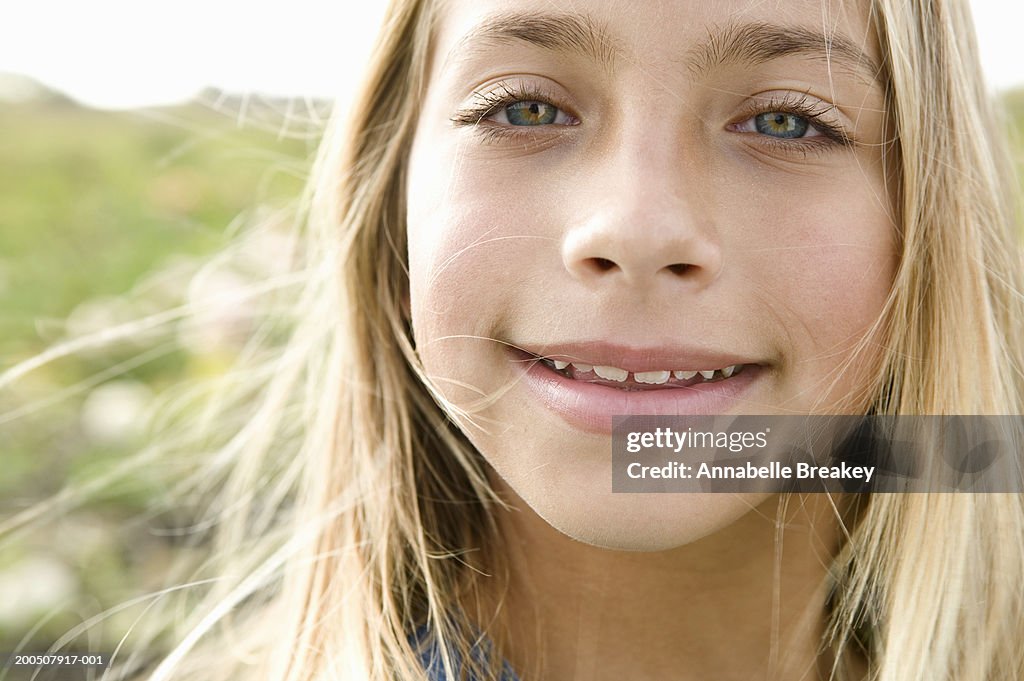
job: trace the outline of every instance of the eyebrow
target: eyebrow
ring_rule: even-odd
[[[619,50],[605,28],[586,15],[570,13],[546,13],[513,12],[489,16],[458,41],[446,59],[465,58],[458,53],[464,50],[470,55],[478,50],[478,45],[524,42],[551,51],[584,56],[610,69],[614,64]]]
[[[825,34],[800,26],[770,24],[761,22],[731,24],[721,29],[709,29],[707,39],[699,44],[690,54],[688,64],[693,72],[698,75],[705,74],[723,64],[738,62],[756,66],[778,58],[794,55],[820,59],[830,65],[839,65],[862,73],[870,81],[879,81],[880,67],[851,39],[837,32]]]
[[[687,51],[685,62],[695,76],[705,75],[717,67],[737,62],[756,66],[781,57],[796,55],[820,59],[831,65],[840,65],[862,73],[871,81],[879,80],[880,68],[853,40],[837,32],[825,34],[800,26],[753,22],[708,28],[708,37]],[[610,70],[625,51],[604,26],[585,14],[569,13],[510,12],[488,16],[460,39],[448,54],[446,61],[468,58],[490,44],[526,43],[553,52],[586,57]]]

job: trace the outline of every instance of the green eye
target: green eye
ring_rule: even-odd
[[[519,127],[535,127],[553,125],[575,125],[579,122],[572,116],[553,104],[537,99],[519,98],[517,97],[504,104],[500,104],[488,118],[493,121],[503,125]]]
[[[764,149],[779,153],[796,152],[805,155],[810,150],[824,150],[832,146],[852,147],[856,143],[843,124],[839,107],[806,94],[790,92],[777,97],[773,94],[761,94],[753,96],[743,107],[746,111],[737,115],[747,117],[729,123],[724,127],[727,131],[747,134],[742,138],[747,144],[760,145]]]
[[[754,126],[757,132],[779,138],[803,138],[811,127],[807,119],[792,113],[780,112],[765,112],[754,117]]]
[[[527,126],[551,124],[556,121],[559,112],[557,108],[547,103],[538,101],[519,101],[506,106],[505,111],[508,122],[512,125]]]

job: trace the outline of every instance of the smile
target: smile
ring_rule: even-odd
[[[641,349],[598,343],[540,347],[530,351],[517,347],[507,349],[511,365],[523,380],[524,387],[539,403],[573,427],[594,433],[611,434],[613,417],[627,415],[714,415],[745,412],[758,406],[756,387],[769,372],[759,361],[728,353],[703,351],[692,348],[657,348]]]
[[[747,365],[737,364],[715,369],[677,370],[660,370],[632,372],[616,367],[563,361],[539,357],[537,359],[551,369],[570,379],[589,382],[627,390],[648,390],[655,386],[666,388],[680,388],[727,379],[740,372]]]

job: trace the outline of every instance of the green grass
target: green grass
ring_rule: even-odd
[[[316,141],[278,135],[266,107],[249,112],[263,117],[240,125],[239,117],[199,105],[146,111],[110,113],[84,109],[54,97],[17,104],[0,103],[0,371],[41,352],[65,336],[64,319],[95,299],[131,318],[145,311],[131,292],[147,275],[182,257],[199,259],[227,243],[229,228],[236,219],[258,205],[283,205],[299,194]],[[136,448],[131,437],[107,441],[93,437],[83,426],[79,413],[91,387],[6,424],[2,416],[75,385],[140,354],[138,346],[117,346],[103,352],[86,352],[43,367],[0,395],[0,522],[57,491],[66,482],[99,476]],[[27,649],[43,650],[78,622],[83,607],[93,613],[115,605],[151,582],[153,564],[164,564],[168,543],[133,522],[156,491],[144,476],[111,490],[67,518],[70,525],[87,520],[108,540],[86,543],[73,529],[58,539],[49,536],[50,528],[6,542],[0,536],[0,593],[18,573],[9,570],[21,558],[35,555],[72,573],[77,595],[70,609],[44,623]],[[117,378],[162,388],[209,370],[211,358],[192,356],[183,347],[173,348]],[[22,635],[47,613],[28,611],[25,620],[5,620],[0,607],[0,650],[12,650]],[[120,623],[100,627],[99,649],[111,650],[124,630]],[[123,536],[128,525],[136,528],[133,537]],[[136,560],[124,558],[127,545]]]
[[[62,318],[85,298],[124,293],[145,273],[173,253],[200,255],[220,246],[225,227],[242,211],[260,202],[295,195],[302,182],[294,174],[310,151],[305,143],[294,140],[277,141],[271,134],[237,127],[231,117],[196,107],[145,113],[103,113],[61,103],[0,107],[0,263],[4,299],[0,315],[0,356],[24,355],[39,348],[33,333],[36,318]]]
[[[65,336],[64,319],[85,301],[106,300],[127,319],[144,313],[132,296],[125,296],[146,274],[175,258],[206,255],[226,243],[225,230],[238,216],[258,204],[282,203],[298,194],[315,140],[280,139],[272,132],[238,124],[237,118],[199,105],[148,111],[112,113],[84,109],[57,98],[0,107],[0,289],[0,369],[34,356]],[[69,358],[35,373],[26,383],[20,399],[28,395],[44,396],[60,386],[74,385],[137,355],[138,348],[126,347]],[[31,466],[25,460],[51,456],[72,446],[54,437],[52,429],[1,428],[6,464],[0,471],[0,493],[25,477],[12,474]],[[190,359],[181,349],[171,349],[163,355],[124,373],[122,377],[162,386],[181,378]],[[61,418],[71,419],[80,402],[70,399]]]

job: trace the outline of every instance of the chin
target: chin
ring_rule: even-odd
[[[647,494],[619,493],[566,495],[559,499],[545,494],[531,503],[529,490],[520,495],[538,516],[552,528],[570,539],[596,547],[610,550],[644,552],[665,551],[685,546],[727,529],[766,499],[768,494]]]

